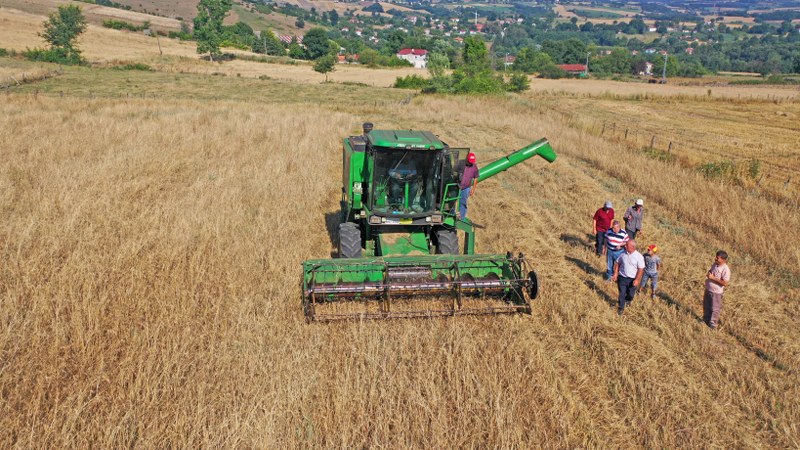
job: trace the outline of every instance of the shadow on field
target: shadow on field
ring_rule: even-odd
[[[677,311],[685,313],[692,316],[696,320],[702,323],[704,319],[698,315],[692,310],[686,307],[682,304],[669,295],[661,291],[657,292],[656,297],[660,299],[668,306],[674,307]]]
[[[565,234],[561,234],[558,238],[562,241],[573,247],[582,247],[586,249],[594,251],[594,241],[595,235],[587,235],[589,239],[585,240],[578,236]]]
[[[596,269],[589,263],[580,259],[568,256],[564,256],[566,260],[576,265],[580,269],[587,274],[601,277],[605,275],[605,271],[600,271]],[[583,283],[592,290],[606,302],[611,306],[617,306],[617,299],[609,295],[604,291],[601,288],[595,281],[590,279],[591,280],[583,280]]]
[[[341,212],[337,210],[337,211],[328,212],[324,214],[324,218],[326,227],[333,250],[331,252],[331,257],[334,258],[338,257],[338,230],[339,224],[341,220]]]
[[[738,341],[744,348],[752,353],[760,359],[771,364],[774,368],[787,373],[789,369],[774,356],[759,348],[749,341],[743,336],[727,327],[722,330]],[[685,307],[669,295],[659,291],[655,296],[662,300],[669,306],[674,306],[677,311],[690,315],[704,326],[703,318],[690,309]]]

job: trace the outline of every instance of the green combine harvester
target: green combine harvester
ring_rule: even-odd
[[[307,260],[303,264],[303,308],[308,321],[356,319],[449,316],[474,314],[531,313],[530,300],[537,298],[539,286],[535,272],[528,268],[524,255],[474,254],[475,223],[457,218],[459,194],[459,176],[469,149],[452,148],[428,131],[402,130],[373,130],[371,123],[365,123],[363,134],[343,139],[343,180],[340,223],[338,227],[338,259]],[[480,167],[479,183],[536,155],[552,163],[557,157],[546,139],[541,139],[500,159]],[[458,229],[464,233],[463,255],[460,251]]]

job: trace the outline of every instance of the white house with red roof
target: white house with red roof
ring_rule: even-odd
[[[403,48],[395,55],[399,58],[409,61],[415,68],[426,69],[428,51],[423,49]]]

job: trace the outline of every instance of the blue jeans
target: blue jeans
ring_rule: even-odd
[[[653,274],[649,274],[645,271],[643,274],[641,284],[640,282],[640,287],[643,291],[646,288],[648,280],[652,280],[652,293],[654,296],[657,287],[658,279],[658,273]]]
[[[471,191],[471,187],[467,187],[460,190],[459,208],[460,216],[462,220],[467,218],[467,202]]]
[[[607,248],[607,266],[606,279],[609,280],[613,277],[613,272],[614,264],[616,260],[624,251],[624,249],[614,250]]]
[[[619,304],[618,309],[620,312],[624,310],[626,304],[631,302],[636,294],[638,288],[633,285],[635,278],[629,278],[621,276],[618,276],[617,283],[619,290],[619,296],[618,300]]]

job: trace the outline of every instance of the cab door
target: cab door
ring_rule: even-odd
[[[464,151],[468,152],[468,149],[458,149],[448,148],[443,151],[442,166],[441,172],[442,176],[440,199],[441,203],[440,211],[446,214],[455,214],[460,193],[460,172],[458,167],[460,151]]]

